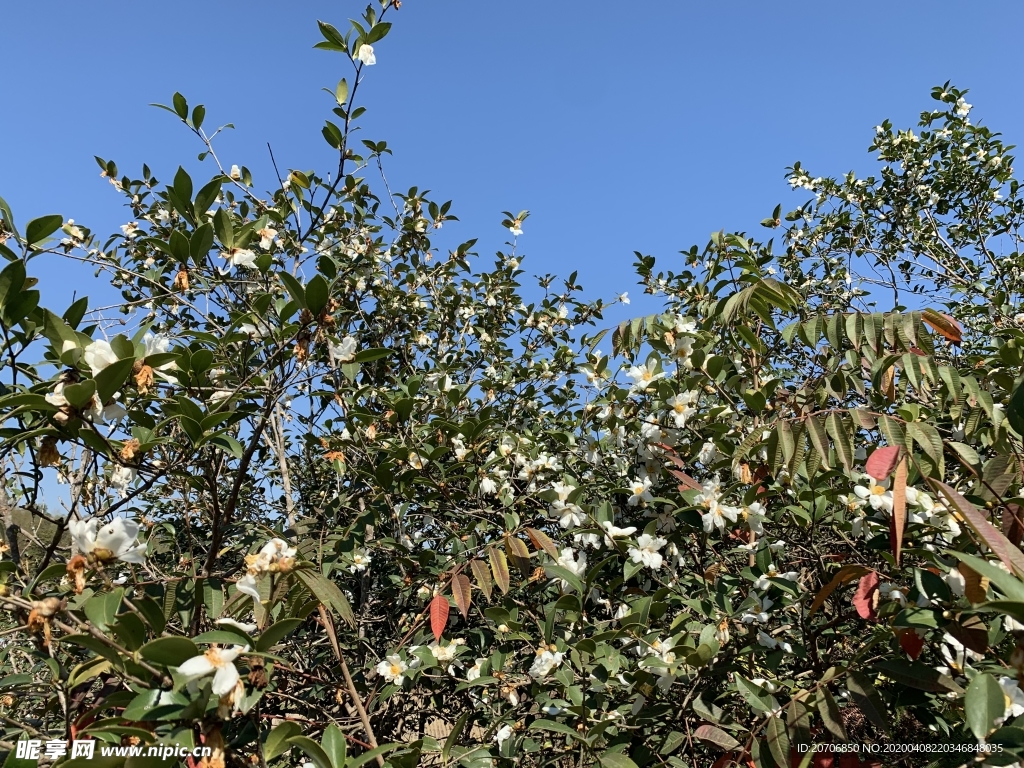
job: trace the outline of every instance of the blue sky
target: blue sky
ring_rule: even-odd
[[[391,17],[395,27],[376,48],[377,59],[362,88],[364,138],[386,139],[395,154],[387,169],[393,189],[430,188],[436,200],[453,199],[454,238],[477,238],[486,267],[508,234],[500,228],[501,210],[531,210],[520,245],[528,273],[577,271],[589,297],[631,291],[633,315],[655,307],[641,299],[631,267],[634,249],[657,256],[662,267],[679,266],[678,252],[721,228],[760,233],[758,223],[780,201],[786,210],[804,201],[783,182],[784,168],[799,159],[814,176],[872,168],[866,151],[874,125],[886,117],[905,127],[933,105],[928,89],[947,80],[971,89],[974,117],[1003,132],[1012,144],[1024,139],[1024,83],[1017,60],[1024,21],[1024,4],[1017,2],[681,3],[408,0]],[[99,154],[136,177],[143,161],[168,182],[180,163],[205,182],[215,169],[196,162],[201,146],[171,115],[146,105],[169,101],[176,90],[207,107],[207,124],[235,123],[216,145],[224,162],[250,166],[258,187],[271,184],[267,141],[282,167],[329,170],[332,153],[319,133],[333,100],[319,89],[351,74],[343,55],[314,50],[318,17],[344,29],[365,5],[355,2],[231,3],[188,0],[165,4],[105,0],[99,3],[6,3],[0,68],[5,74],[0,189],[21,224],[40,214],[60,213],[105,234],[131,218],[92,160]],[[72,292],[103,294],[86,270],[69,270],[53,258],[37,268],[47,305],[62,309]]]

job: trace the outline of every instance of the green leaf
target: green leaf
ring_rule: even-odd
[[[368,348],[357,353],[353,358],[353,362],[358,363],[368,362],[382,358],[387,356],[393,354],[393,350],[381,348]]]
[[[560,733],[580,741],[580,734],[575,729],[568,725],[560,722],[548,719],[540,718],[532,722],[529,727],[530,730],[539,730]]]
[[[230,216],[225,209],[221,208],[215,212],[213,219],[213,225],[217,238],[226,249],[230,249],[234,247],[234,234],[233,227]]]
[[[308,737],[299,735],[291,737],[286,741],[289,745],[298,747],[309,757],[317,768],[333,768],[332,764],[328,756],[321,746]]]
[[[778,715],[770,717],[767,725],[766,734],[769,750],[776,763],[781,766],[786,766],[789,761],[790,745],[786,725]]]
[[[193,109],[192,116],[192,124],[195,129],[199,130],[203,123],[206,111],[204,105],[198,105]]]
[[[310,280],[305,289],[305,298],[308,309],[315,317],[328,305],[330,287],[326,279],[320,275],[316,275]]]
[[[855,704],[873,724],[887,734],[889,733],[889,717],[883,700],[868,677],[858,672],[850,672],[847,677],[846,686]]]
[[[602,766],[606,768],[639,768],[633,760],[619,752],[615,752],[609,751],[600,756],[599,760]]]
[[[338,83],[335,90],[335,97],[338,105],[343,107],[348,97],[349,89],[346,79],[342,78]]]
[[[264,757],[268,762],[286,752],[290,747],[288,740],[293,737],[301,734],[301,727],[296,723],[292,721],[285,721],[272,729],[267,735],[263,747]]]
[[[1009,401],[1006,410],[1006,416],[1010,425],[1019,435],[1024,436],[1024,383],[1015,388]]]
[[[299,579],[309,588],[312,593],[320,602],[343,618],[351,626],[356,626],[355,618],[348,600],[334,582],[330,580],[317,571],[310,569],[302,569],[295,572]]]
[[[305,291],[302,286],[296,278],[287,272],[283,272],[278,273],[282,282],[295,302],[302,308],[307,308],[306,302]]]
[[[100,371],[94,378],[96,385],[96,391],[99,401],[105,405],[119,389],[123,386],[131,372],[135,363],[134,357],[119,360]]]
[[[152,641],[143,646],[139,651],[140,655],[144,658],[155,663],[167,666],[178,666],[189,659],[201,655],[198,648],[192,640],[182,637],[163,637]]]
[[[979,674],[971,682],[966,692],[964,703],[967,724],[978,739],[982,740],[995,729],[995,719],[1003,717],[1006,705],[1006,697],[997,680],[991,674]]]
[[[740,747],[740,743],[727,732],[719,728],[709,724],[705,724],[698,727],[694,733],[694,737],[698,739],[715,745],[726,751],[730,751]]]
[[[357,768],[386,753],[407,746],[406,744],[398,743],[388,743],[366,752],[359,756],[352,759],[346,768]]]
[[[324,731],[321,741],[321,746],[329,758],[334,768],[345,768],[347,752],[347,745],[345,737],[340,728],[335,723],[330,723]]]
[[[874,663],[873,668],[892,680],[908,687],[931,692],[945,693],[949,692],[962,693],[963,689],[951,678],[920,662],[908,662],[902,659],[887,659]]]
[[[11,263],[0,272],[0,307],[5,306],[8,298],[16,296],[21,290],[26,278],[26,271],[24,263],[20,260]]]
[[[188,115],[188,107],[186,99],[182,94],[175,92],[172,98],[175,113],[184,121]]]
[[[303,619],[295,618],[288,618],[275,623],[262,632],[256,644],[256,650],[262,652],[267,651],[279,642],[290,633],[303,624]]]
[[[88,405],[91,401],[96,392],[97,385],[95,380],[87,379],[87,380],[74,384],[65,385],[63,392],[64,397],[71,405],[77,409],[81,409]]]
[[[26,228],[25,239],[30,246],[38,243],[59,229],[63,224],[63,218],[61,215],[51,214],[34,219],[29,222]]]
[[[822,688],[817,695],[817,705],[819,714],[823,721],[826,728],[830,733],[841,741],[845,743],[848,739],[842,720],[841,713],[837,704],[827,688]]]

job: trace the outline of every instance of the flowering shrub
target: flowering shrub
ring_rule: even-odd
[[[339,83],[322,135],[339,156],[331,173],[292,169],[263,195],[246,167],[221,163],[201,107],[177,93],[167,108],[201,141],[212,178],[198,182],[180,167],[168,184],[144,166],[138,179],[99,159],[102,174],[125,200],[132,219],[104,241],[83,224],[50,215],[19,226],[2,200],[0,489],[8,551],[0,566],[4,628],[0,744],[28,737],[211,746],[192,766],[526,765],[691,766],[963,765],[984,741],[988,766],[1024,760],[1024,523],[1021,497],[1024,390],[1017,389],[1024,338],[1019,234],[1024,207],[1000,136],[972,121],[966,93],[946,84],[914,133],[879,125],[870,148],[882,166],[877,176],[813,177],[797,163],[788,178],[807,202],[763,220],[779,242],[723,233],[685,252],[682,271],[659,271],[653,256],[637,255],[640,284],[664,300],[663,311],[604,329],[605,301],[586,301],[575,278],[540,277],[532,301],[519,291],[528,212],[503,214],[510,242],[488,267],[467,243],[440,250],[437,230],[457,217],[417,188],[394,194],[375,180],[389,152],[386,141],[355,141],[359,91],[399,4],[385,3],[342,32],[321,21],[322,48],[349,58],[354,74]],[[41,307],[28,273],[43,253],[91,263],[120,291],[123,322],[109,323],[82,298],[60,313]],[[917,751],[836,759],[822,745],[918,745]],[[59,482],[64,511],[43,504]]]

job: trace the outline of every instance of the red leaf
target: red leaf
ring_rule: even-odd
[[[890,520],[890,536],[892,552],[897,565],[899,565],[905,525],[907,498],[906,500],[907,460],[905,456],[899,463],[894,480],[893,489],[893,508]]]
[[[471,584],[469,578],[465,574],[459,573],[454,576],[452,580],[452,585],[453,595],[460,612],[464,618],[468,616],[468,612],[472,601],[472,597]]]
[[[876,448],[868,458],[865,466],[865,470],[867,474],[876,480],[881,480],[887,478],[892,472],[896,466],[898,461],[900,450],[900,446],[886,446]]]
[[[437,641],[439,642],[447,624],[450,608],[448,600],[445,596],[438,594],[433,599],[430,605],[430,617],[431,629]]]
[[[934,330],[957,346],[962,342],[962,330],[958,322],[948,315],[941,313],[929,308],[924,310],[922,314],[922,320]]]
[[[878,574],[873,571],[860,578],[858,588],[853,600],[853,604],[861,618],[872,620],[876,619],[876,606],[877,602],[876,598],[879,581]]]
[[[920,655],[923,649],[924,641],[914,629],[906,629],[899,632],[899,643],[903,650],[909,655],[912,660],[916,660]]]

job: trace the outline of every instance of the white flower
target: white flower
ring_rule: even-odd
[[[450,661],[454,658],[460,644],[455,641],[450,642],[447,646],[443,646],[436,641],[427,647],[438,662]]]
[[[956,102],[955,107],[955,111],[958,116],[964,117],[968,115],[973,105],[967,103],[963,97],[960,97]]]
[[[879,595],[881,599],[887,599],[899,602],[901,606],[905,606],[907,601],[904,591],[897,586],[888,582],[884,582],[879,585]]]
[[[697,400],[698,394],[695,390],[678,394],[668,399],[665,403],[672,409],[671,414],[674,420],[675,426],[680,429],[684,428],[689,418],[697,412],[692,404]]]
[[[419,454],[414,451],[410,451],[408,455],[408,462],[411,467],[418,470],[422,470],[425,465],[424,459]]]
[[[709,506],[709,511],[702,515],[703,525],[705,532],[710,533],[716,527],[720,532],[725,530],[726,522],[736,522],[740,511],[737,508],[722,504],[717,501],[710,501]]]
[[[555,668],[561,664],[563,657],[563,652],[553,652],[550,650],[547,649],[539,651],[529,671],[529,675],[537,681],[545,677]]]
[[[619,528],[609,521],[606,521],[601,524],[606,533],[605,537],[605,541],[609,547],[614,548],[616,547],[614,539],[618,537],[624,537],[633,535],[638,530],[634,527]]]
[[[239,622],[231,618],[220,618],[215,621],[216,625],[230,626],[240,630],[246,633],[251,633],[257,629],[257,624],[251,623],[245,623]]]
[[[80,553],[103,564],[118,560],[131,563],[144,563],[147,544],[138,542],[139,525],[133,520],[117,517],[100,529],[100,520],[96,518],[86,520],[72,521],[68,526],[76,547]]]
[[[703,465],[707,466],[714,462],[718,456],[718,452],[717,448],[713,442],[709,440],[704,443],[698,455],[698,459]]]
[[[272,246],[274,242],[274,239],[278,233],[278,231],[270,227],[266,227],[257,231],[257,235],[261,238],[260,243],[260,247],[265,250],[269,250]]]
[[[642,478],[634,478],[630,485],[631,495],[627,503],[630,506],[637,506],[641,501],[647,502],[653,499],[650,489],[652,484],[650,478],[646,476]]]
[[[240,680],[240,676],[233,662],[240,654],[249,651],[249,646],[236,645],[231,648],[223,648],[211,647],[202,655],[191,658],[179,666],[177,672],[189,682],[213,674],[214,678],[211,688],[212,693],[218,696],[223,696],[233,691]]]
[[[132,239],[136,236],[139,226],[137,222],[131,222],[120,227],[126,239]]]
[[[960,597],[965,596],[966,580],[960,571],[956,568],[952,568],[943,578],[953,595]]]
[[[124,497],[128,488],[135,479],[137,475],[137,471],[135,468],[118,465],[113,469],[109,483],[111,487],[115,489]]]
[[[854,487],[854,492],[857,497],[865,501],[875,510],[891,513],[893,508],[893,497],[891,491],[888,491],[883,485],[873,482],[868,486],[862,486],[858,485]]]
[[[523,234],[523,230],[521,228],[521,222],[517,219],[512,222],[509,228],[510,233],[515,237],[521,236]]]
[[[1017,717],[1024,714],[1024,690],[1022,692],[1016,679],[1004,676],[999,678],[998,682],[1003,691],[1005,702],[1005,710],[1003,719],[1011,717]]]
[[[241,176],[241,172],[239,167],[237,164],[233,164],[230,169],[229,174],[230,178],[234,180],[240,180]]]
[[[586,571],[587,561],[586,553],[581,551],[577,557],[573,549],[568,547],[561,550],[560,555],[556,561],[558,565],[566,569],[578,577],[583,577]],[[561,588],[563,591],[569,588],[569,583],[564,580],[560,580]]]
[[[774,638],[763,631],[758,630],[758,643],[764,647],[774,650],[776,649],[780,649],[787,653],[793,653],[792,647],[789,643],[779,641]]]
[[[487,662],[488,658],[477,658],[474,665],[467,670],[466,679],[467,682],[471,682],[480,678],[482,673],[482,665]]]
[[[246,574],[235,583],[238,591],[250,596],[257,602],[261,600],[256,580],[262,575],[271,571],[288,572],[294,567],[297,550],[282,539],[276,537],[268,541],[258,553],[247,555],[245,559],[247,570]]]
[[[766,596],[762,597],[758,597],[755,593],[751,593],[749,597],[754,602],[754,606],[750,607],[741,618],[742,622],[746,624],[755,623],[766,623],[769,619],[767,611],[773,606],[774,602]]]
[[[254,267],[257,256],[254,251],[247,249],[233,248],[228,251],[221,252],[220,256],[227,260],[229,266]]]
[[[497,483],[490,476],[485,476],[480,479],[479,488],[480,493],[486,496],[495,494],[498,489]]]
[[[632,388],[633,391],[643,391],[653,382],[666,376],[667,372],[656,373],[645,364],[636,366],[632,366],[626,374],[633,381]]]
[[[355,338],[351,336],[346,336],[341,340],[339,344],[331,344],[330,347],[335,362],[347,362],[352,360],[355,356],[357,344]]]
[[[354,563],[349,567],[349,571],[353,573],[365,571],[371,562],[372,558],[364,549],[358,548],[353,551],[352,558]]]
[[[628,554],[634,563],[642,563],[653,570],[659,569],[663,563],[663,556],[658,552],[668,541],[662,537],[654,537],[648,534],[643,534],[637,540],[637,546],[628,548]]]
[[[628,292],[624,292],[618,296],[618,301],[625,305],[630,305],[630,300],[628,297]]]
[[[759,536],[763,535],[764,508],[762,504],[758,502],[754,502],[748,506],[742,507],[739,515],[746,523],[750,531]]]
[[[386,682],[401,686],[404,680],[404,674],[408,667],[405,661],[397,654],[393,654],[388,656],[376,666],[377,673],[385,678]]]
[[[118,361],[118,357],[108,342],[103,340],[93,342],[86,347],[84,351],[84,360],[91,370],[92,376],[96,376],[101,371],[110,365]]]
[[[754,589],[761,590],[766,590],[773,585],[770,579],[774,578],[787,580],[793,582],[797,582],[799,577],[799,573],[794,571],[782,573],[778,572],[774,564],[769,564],[767,571],[758,578],[754,584]]]
[[[512,737],[512,728],[508,725],[504,725],[496,732],[495,740],[500,750],[504,741]]]
[[[375,64],[376,60],[373,47],[371,45],[361,44],[357,51],[356,58],[363,64],[367,66],[371,66]]]

